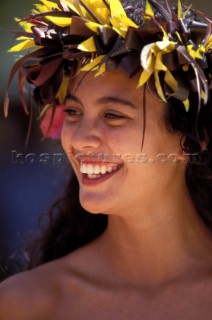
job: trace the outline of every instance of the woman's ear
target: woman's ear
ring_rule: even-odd
[[[184,147],[186,138],[184,137],[186,136],[182,136],[180,140],[179,149],[176,155],[176,159],[179,161],[187,162],[189,158],[189,154],[185,151],[184,150],[185,148]]]
[[[185,148],[185,144],[186,138],[184,135],[181,139],[180,145],[179,148],[179,152],[177,152],[176,157],[177,160],[180,161],[186,162],[190,159],[189,158],[192,154],[188,152],[186,152],[184,146]],[[207,149],[208,143],[209,142],[205,139],[200,142],[201,152],[206,151]],[[194,156],[198,154],[196,153],[192,155],[194,155]]]
[[[200,145],[201,147],[201,151],[203,151],[207,150],[208,142],[206,140],[202,140],[204,141],[201,141]]]
[[[201,142],[200,144],[201,148],[201,151],[203,151],[207,150],[207,146],[208,146],[210,140],[208,136],[207,130],[205,129],[203,130],[204,134],[204,137]]]

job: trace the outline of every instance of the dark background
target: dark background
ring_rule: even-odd
[[[37,223],[38,217],[47,210],[51,203],[61,194],[67,179],[70,167],[61,146],[59,141],[54,141],[50,139],[43,140],[42,135],[39,129],[37,120],[38,112],[37,108],[32,107],[33,117],[34,119],[28,144],[25,146],[29,122],[29,117],[25,115],[19,100],[18,83],[17,76],[14,80],[9,92],[10,102],[9,117],[5,119],[3,113],[3,104],[9,72],[17,56],[15,54],[5,52],[15,44],[14,36],[7,31],[18,29],[13,17],[23,17],[28,14],[34,2],[31,0],[8,0],[0,3],[0,59],[1,63],[0,74],[0,155],[0,279],[4,277],[4,273],[9,271],[14,272],[24,260],[21,257],[23,244],[29,239],[35,236],[35,230],[38,230]],[[44,152],[48,154],[48,161],[42,161]]]
[[[50,205],[62,191],[66,183],[69,171],[67,161],[63,154],[61,163],[58,156],[53,155],[63,153],[60,142],[56,142],[49,139],[42,141],[42,136],[38,127],[36,109],[37,108],[33,108],[34,120],[29,141],[26,148],[25,145],[29,119],[24,113],[19,100],[18,85],[17,78],[15,78],[10,90],[10,105],[9,116],[6,120],[3,115],[3,103],[6,86],[10,69],[17,57],[12,53],[7,53],[6,50],[15,44],[14,37],[8,30],[16,30],[16,24],[13,19],[15,17],[23,17],[27,15],[33,4],[39,1],[25,0],[1,0],[0,7],[0,59],[1,63],[0,74],[0,162],[0,281],[4,276],[5,272],[8,273],[10,268],[14,269],[22,260],[20,254],[21,249],[24,243],[35,235],[35,230],[38,230],[37,225],[38,218],[42,212],[45,212]],[[194,0],[193,3],[196,8],[200,9],[208,15],[212,16],[212,4],[210,0],[201,1],[199,0]],[[43,153],[49,153],[49,161],[43,163],[41,160]],[[28,157],[29,153],[33,153],[32,157]],[[188,6],[191,1],[187,1]],[[33,157],[34,161],[30,161]]]

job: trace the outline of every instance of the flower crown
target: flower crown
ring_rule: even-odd
[[[64,102],[70,78],[75,76],[80,71],[95,71],[95,77],[106,71],[111,71],[118,68],[130,78],[140,71],[139,88],[153,78],[156,91],[160,98],[166,102],[169,97],[173,97],[181,101],[188,112],[190,106],[189,95],[192,90],[198,93],[198,111],[203,103],[207,103],[212,84],[212,36],[211,31],[212,21],[200,12],[189,8],[183,9],[181,2],[178,0],[178,5],[175,9],[168,0],[163,3],[152,0],[145,0],[144,9],[139,11],[139,23],[134,22],[127,13],[130,9],[129,5],[124,8],[119,0],[61,0],[56,3],[45,0],[40,0],[41,4],[36,4],[35,8],[27,18],[16,20],[23,30],[15,33],[21,42],[11,48],[10,53],[30,49],[30,51],[18,60],[12,68],[7,89],[4,107],[7,116],[9,103],[8,92],[13,76],[18,72],[19,76],[19,87],[22,104],[27,114],[28,111],[24,95],[24,82],[30,84],[33,98],[44,106],[42,114],[48,109]],[[193,14],[195,19],[189,18]]]

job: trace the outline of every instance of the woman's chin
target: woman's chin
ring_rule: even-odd
[[[99,199],[94,199],[94,197],[86,197],[82,195],[80,195],[80,203],[83,208],[87,211],[92,214],[97,214],[101,213],[103,214],[107,212],[108,212],[108,203],[104,203],[107,201],[102,201]]]
[[[103,210],[96,210],[98,209],[93,206],[91,206],[81,203],[81,205],[83,208],[84,209],[88,212],[92,214],[97,214],[104,213]]]

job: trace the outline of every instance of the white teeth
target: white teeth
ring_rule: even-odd
[[[86,173],[90,175],[92,175],[94,173],[94,169],[93,165],[89,164],[87,166],[87,172]]]
[[[112,167],[108,167],[107,170],[108,173],[112,172],[113,168],[112,170]]]
[[[106,166],[104,165],[102,166],[101,167],[101,174],[105,174],[107,171]]]
[[[95,165],[94,168],[94,172],[92,173],[96,174],[99,174],[101,170],[99,165]]]
[[[92,174],[88,174],[88,178],[91,179],[95,179],[101,177],[101,175]]]
[[[80,171],[80,172],[85,174],[86,172],[87,174],[87,168],[86,164],[82,163],[81,162]]]
[[[84,174],[87,174],[90,179],[96,178],[107,173],[111,173],[111,172],[116,170],[117,166],[116,165],[110,166],[93,164],[89,163],[85,163],[81,162],[80,168],[80,172]]]

